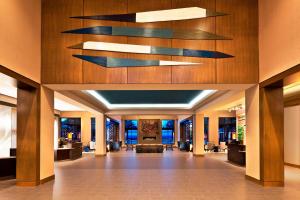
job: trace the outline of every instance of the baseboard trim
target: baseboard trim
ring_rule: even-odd
[[[284,187],[284,182],[280,181],[262,181],[262,185],[265,187]]]
[[[300,168],[300,165],[293,164],[289,163],[284,163],[285,165],[296,168]]]
[[[95,157],[106,157],[106,154],[95,154]]]
[[[16,186],[25,187],[34,187],[39,185],[40,183],[40,181],[16,181]]]
[[[51,175],[53,176],[50,176],[41,180],[40,179],[40,184],[42,184],[46,183],[55,179],[55,175]]]
[[[248,180],[260,185],[262,185],[261,181],[253,177],[246,175],[245,176],[246,180]]]
[[[206,155],[202,154],[193,154],[193,156],[198,157],[204,157]]]

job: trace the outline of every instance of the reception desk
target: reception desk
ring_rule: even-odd
[[[82,157],[82,143],[77,142],[72,144],[70,148],[59,148],[56,150],[55,151],[55,160],[58,161],[62,160],[66,160],[70,159],[71,160],[75,160]]]
[[[9,157],[5,158],[0,158],[0,179],[2,178],[11,177],[15,177],[16,175],[16,157]]]
[[[162,144],[140,144],[136,145],[136,153],[163,153],[164,148]]]
[[[238,165],[245,166],[246,164],[246,147],[245,145],[235,144],[228,144],[228,161],[229,161],[233,163]]]

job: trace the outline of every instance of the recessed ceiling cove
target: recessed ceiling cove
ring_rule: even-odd
[[[125,14],[107,15],[82,16],[80,16],[70,17],[73,18],[85,19],[100,20],[117,21],[124,22],[130,22],[143,23],[154,22],[171,21],[184,20],[197,19],[209,17],[219,16],[226,15],[223,13],[221,13],[213,11],[198,7],[188,7],[186,8],[182,8],[162,10],[150,11]]]
[[[149,108],[172,109],[176,108],[179,109],[190,109],[208,97],[216,92],[215,90],[157,90],[127,90],[105,91],[101,91],[87,90],[86,93],[92,96],[100,102],[104,104],[107,108],[112,109],[129,109],[133,108],[142,109]]]

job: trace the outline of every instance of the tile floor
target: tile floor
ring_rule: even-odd
[[[208,154],[204,157],[194,157],[189,153],[184,153],[176,150],[173,152],[165,152],[162,154],[136,154],[132,152],[109,153],[107,157],[102,157],[96,158],[92,155],[86,155],[79,160],[58,162],[55,165],[56,180],[36,187],[29,188],[15,187],[15,181],[0,181],[0,199],[12,199],[16,200],[55,199],[86,200],[93,199],[102,200],[109,199],[132,200],[137,199],[141,200],[176,199],[184,199],[195,200],[199,199],[212,200],[224,200],[228,199],[233,200],[259,200],[300,199],[300,169],[286,167],[286,186],[283,188],[266,188],[244,179],[245,169],[226,162],[226,154]]]

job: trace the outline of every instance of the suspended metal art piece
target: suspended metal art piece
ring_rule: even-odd
[[[229,38],[200,30],[196,29],[179,29],[157,28],[152,28],[130,27],[123,27],[101,26],[97,26],[95,27],[90,27],[84,28],[65,31],[62,33],[79,34],[89,34],[98,35],[119,36],[140,37],[151,38],[174,39],[198,40],[229,40]]]
[[[156,66],[165,66],[184,65],[198,65],[202,63],[184,62],[171,61],[155,60],[145,60],[135,59],[119,58],[109,57],[99,56],[79,55],[72,55],[75,57],[88,62],[96,64],[101,66],[110,68],[119,67],[137,67]]]
[[[145,54],[158,55],[181,56],[189,57],[210,58],[230,58],[234,56],[215,51],[197,50],[178,48],[159,47],[144,45],[121,44],[120,43],[98,42],[89,41],[73,46],[72,46],[68,48],[77,49],[90,50],[101,51],[108,51],[115,52],[130,53]]]
[[[170,21],[185,20],[205,18],[210,17],[221,16],[226,15],[226,14],[213,11],[198,7],[188,7],[186,8],[182,8],[162,10],[142,12],[132,13],[127,14],[105,15],[84,16],[80,16],[70,17],[73,18],[83,19],[100,20],[116,21],[125,22],[133,22],[140,23],[155,22]]]

